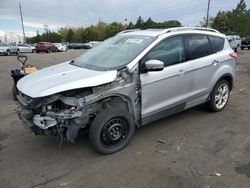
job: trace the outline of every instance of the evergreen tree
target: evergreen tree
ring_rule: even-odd
[[[144,21],[141,16],[139,16],[136,22],[135,27],[136,28],[143,28],[144,26]]]

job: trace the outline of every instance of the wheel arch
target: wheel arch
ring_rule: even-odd
[[[234,84],[233,77],[230,73],[225,73],[227,74],[222,75],[215,84],[214,86],[214,88],[216,84],[222,80],[224,80],[228,81],[230,88],[231,91],[232,89]]]
[[[96,101],[95,103],[103,103],[105,107],[106,108],[110,107],[114,107],[119,106],[119,107],[124,109],[130,113],[133,117],[135,116],[134,109],[134,105],[131,98],[128,96],[121,94],[113,94],[111,95],[105,96],[105,97]]]

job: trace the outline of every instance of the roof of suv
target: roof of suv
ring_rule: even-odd
[[[193,32],[197,31],[202,32],[209,32],[211,33],[222,34],[218,31],[210,28],[196,27],[172,27],[174,28],[162,29],[138,29],[126,30],[119,33],[119,34],[130,35],[142,35],[156,37],[164,34],[176,32]]]

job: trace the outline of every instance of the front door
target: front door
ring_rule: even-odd
[[[183,36],[177,36],[168,38],[161,42],[148,53],[142,60],[142,64],[149,60],[155,59],[164,62],[165,67],[162,71],[142,73],[140,76],[142,93],[141,99],[142,105],[141,113],[142,117],[142,124],[145,124],[161,118],[168,115],[175,113],[184,109],[186,104],[186,99],[188,96],[188,90],[190,83],[191,78],[189,73],[186,73],[188,66],[185,62],[185,41]]]

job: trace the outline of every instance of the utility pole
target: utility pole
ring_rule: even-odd
[[[208,26],[209,22],[208,24],[209,20],[209,16],[210,6],[210,0],[208,0],[208,4],[207,13],[206,23],[206,27],[208,27]]]
[[[19,2],[20,15],[21,19],[22,26],[23,36],[24,37],[23,40],[24,44],[26,42],[26,38],[24,29],[23,18],[22,14],[21,3]]]

